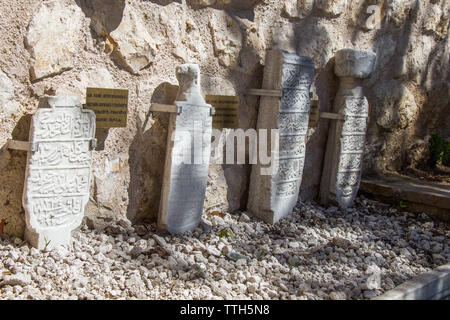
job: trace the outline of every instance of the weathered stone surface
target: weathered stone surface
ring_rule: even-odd
[[[397,128],[404,129],[408,127],[415,119],[417,114],[418,109],[413,95],[407,87],[400,82],[395,80],[391,80],[383,83],[377,84],[374,89],[374,91],[376,98],[376,104],[374,105],[376,114],[376,122],[383,129],[392,131]]]
[[[218,136],[216,141],[216,135],[212,143],[212,148],[214,148],[211,153],[212,158],[209,168],[209,176],[207,186],[204,210],[208,211],[215,210],[219,210],[223,212],[231,212],[241,209],[243,206],[244,199],[248,184],[248,166],[240,164],[216,164],[215,158],[220,156],[216,154],[216,150],[222,150],[226,154],[226,142],[231,132],[231,129],[223,129]],[[204,94],[221,95],[228,95],[233,96],[237,95],[237,91],[229,80],[217,77],[202,76],[202,90]]]
[[[103,88],[115,88],[116,85],[113,77],[106,67],[92,68],[85,70],[76,75],[75,81],[67,83],[61,85],[56,88],[56,95],[60,96],[69,94],[78,96],[79,99],[82,104],[85,104],[86,92],[87,87],[97,87],[101,86]]]
[[[336,203],[343,208],[351,207],[359,189],[365,145],[365,141],[369,108],[367,100],[362,92],[361,80],[369,76],[373,70],[377,56],[371,52],[345,49],[338,52],[335,59],[335,73],[340,79],[340,87],[334,105],[334,112],[343,116],[345,120],[334,120],[330,126],[320,191],[320,200],[322,204]]]
[[[142,69],[149,65],[153,61],[156,54],[156,44],[155,42],[148,32],[137,11],[131,7],[131,5],[127,3],[125,7],[123,17],[121,22],[117,29],[110,33],[110,35],[117,44],[115,51],[119,56],[134,73],[138,73]]]
[[[15,100],[14,93],[14,87],[12,82],[7,75],[0,70],[0,114],[6,117],[9,117],[16,113],[18,108],[18,104]]]
[[[333,17],[339,16],[345,9],[346,1],[338,0],[316,0],[316,7],[318,8],[325,13]]]
[[[314,6],[314,0],[285,0],[283,9],[286,15],[291,18],[300,18],[300,19],[304,18],[310,14]]]
[[[388,21],[392,22],[395,26],[399,27],[405,23],[416,6],[420,6],[420,1],[412,0],[391,0],[387,2],[387,17]]]
[[[92,155],[91,146],[95,131],[95,116],[92,111],[81,109],[81,105],[76,97],[45,97],[40,100],[40,107],[33,117],[30,132],[30,142],[33,150],[28,154],[28,161],[25,176],[25,184],[23,196],[23,203],[26,213],[26,226],[25,237],[33,246],[39,249],[50,249],[62,244],[68,244],[71,238],[71,231],[81,224],[84,213],[84,208],[89,198]]]
[[[32,80],[36,80],[49,76],[57,74],[74,67],[75,59],[78,53],[78,43],[80,40],[80,32],[83,16],[81,9],[75,5],[71,4],[66,4],[62,1],[48,1],[42,3],[38,11],[33,17],[28,27],[25,42],[32,59],[31,64],[30,72]]]
[[[177,67],[177,76],[179,83],[179,90],[175,104],[178,110],[178,114],[171,114],[169,125],[167,150],[158,220],[158,226],[172,233],[180,233],[195,229],[201,220],[208,176],[209,161],[211,151],[212,107],[205,102],[200,91],[200,71],[198,66],[193,64],[186,64]]]
[[[209,21],[209,26],[211,30],[213,41],[215,55],[217,56],[221,65],[228,67],[236,66],[239,57],[239,53],[242,47],[242,35],[239,26],[236,21],[223,11],[218,10],[214,10]]]
[[[442,39],[447,35],[448,31],[448,26],[450,15],[449,13],[450,9],[450,3],[447,2],[443,8],[445,10],[443,11],[438,3],[430,4],[425,16],[424,23],[424,29],[429,32],[434,33]]]
[[[0,69],[8,76],[14,88],[14,99],[18,104],[17,111],[10,115],[2,113],[0,131],[1,162],[0,183],[0,217],[9,220],[5,232],[19,237],[23,236],[24,224],[20,197],[24,179],[25,153],[18,151],[4,151],[7,138],[27,140],[28,132],[22,137],[17,133],[25,121],[25,115],[35,113],[37,98],[46,93],[59,95],[78,94],[82,103],[85,84],[90,83],[100,86],[106,86],[123,87],[130,89],[130,104],[127,128],[100,129],[99,147],[94,154],[93,165],[98,181],[93,180],[91,191],[91,207],[96,209],[100,217],[117,217],[136,212],[138,218],[157,217],[167,133],[164,125],[148,112],[152,95],[163,82],[177,83],[171,66],[180,64],[183,60],[200,64],[204,74],[230,81],[241,101],[238,125],[244,129],[256,127],[258,97],[246,95],[246,90],[251,87],[261,88],[265,49],[284,43],[286,49],[299,55],[314,57],[317,75],[314,86],[320,101],[320,111],[329,113],[337,91],[338,81],[332,70],[334,54],[343,47],[373,48],[378,60],[376,71],[371,78],[363,82],[369,103],[372,107],[364,173],[368,174],[379,167],[393,169],[404,168],[413,143],[418,140],[426,141],[430,128],[435,128],[437,133],[445,139],[449,139],[448,87],[445,81],[449,72],[449,37],[445,35],[448,27],[449,0],[413,1],[418,4],[397,28],[388,14],[390,0],[362,0],[346,1],[349,7],[336,18],[315,7],[304,20],[293,19],[289,21],[282,12],[286,1],[261,1],[255,6],[256,1],[235,0],[224,6],[217,1],[208,7],[194,6],[191,1],[167,0],[135,1],[115,0],[57,0],[63,13],[71,6],[80,7],[85,16],[77,32],[67,33],[58,38],[64,47],[76,37],[76,61],[73,68],[54,77],[46,77],[30,83],[30,49],[23,45],[28,25],[49,1],[16,0],[12,1],[0,1],[0,33],[2,37],[0,52]],[[123,71],[129,68],[114,52],[114,39],[110,34],[118,28],[130,7],[138,15],[141,24],[157,44],[157,52],[152,63],[138,77]],[[239,26],[242,34],[242,48],[238,54],[237,69],[219,64],[215,53],[209,20],[215,9],[233,18]],[[308,131],[307,154],[301,191],[303,200],[316,198],[322,171],[323,150],[330,121],[322,118],[318,127]],[[213,187],[222,190],[224,179],[228,187],[227,196],[232,197],[234,205],[240,200],[241,210],[247,206],[249,165],[223,167],[227,175],[211,176],[208,204],[215,205]],[[393,79],[397,83],[391,92],[385,87],[390,97],[396,96],[397,88],[407,88],[405,99],[387,102],[389,107],[404,106],[402,111],[392,113],[402,123],[387,130],[378,124],[376,107],[384,102],[375,90]],[[381,29],[368,31],[355,24],[352,14],[360,8],[358,16],[362,26],[368,16],[362,3],[371,4],[383,3]],[[96,17],[107,32],[99,35],[93,25],[88,26]],[[142,92],[134,89],[146,82],[147,99],[141,99]],[[404,130],[403,119],[407,119],[413,112],[415,116]],[[120,169],[105,176],[112,164]],[[414,97],[417,112],[404,109],[415,108],[410,95]],[[221,29],[225,38],[228,32],[225,23]],[[43,33],[53,32],[51,28],[40,28]],[[62,13],[56,12],[51,20],[56,20]],[[411,1],[394,1],[401,5]],[[157,101],[172,105],[174,101]],[[440,89],[435,89],[440,82],[444,86]],[[69,17],[74,21],[78,19],[76,15]],[[382,125],[393,123],[390,119]],[[225,198],[221,193],[220,202]]]
[[[112,7],[108,10],[104,10],[105,5],[103,1],[96,0],[88,6],[88,12],[91,16],[92,22],[91,24],[92,28],[99,36],[104,37],[111,50],[113,57],[117,57],[132,73],[139,73],[139,71],[148,66],[154,59],[156,55],[156,42],[148,32],[140,12],[131,3],[120,1],[121,8],[118,3],[111,3]]]
[[[282,93],[281,100],[277,97],[261,97],[261,102],[259,110],[257,129],[279,129],[279,155],[271,155],[278,158],[272,160],[272,166],[274,161],[278,161],[278,170],[270,174],[265,174],[261,171],[265,166],[261,164],[260,158],[257,165],[253,165],[250,184],[248,210],[253,214],[270,223],[274,223],[291,213],[298,199],[300,185],[301,185],[305,154],[306,135],[308,127],[310,100],[310,89],[314,76],[314,63],[310,57],[302,57],[280,50],[274,50],[267,54],[266,66],[264,75],[263,88],[270,89],[280,89]]]
[[[210,6],[219,8],[248,9],[254,8],[258,3],[262,2],[262,0],[187,0],[187,4],[188,3],[195,6],[206,7]]]

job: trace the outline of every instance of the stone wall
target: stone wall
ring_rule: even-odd
[[[86,86],[124,88],[130,89],[128,124],[126,128],[97,129],[98,148],[94,153],[94,180],[86,213],[94,223],[107,223],[113,219],[127,217],[132,220],[153,219],[158,211],[167,129],[167,117],[149,114],[150,102],[171,103],[176,92],[175,66],[187,62],[199,64],[202,74],[203,94],[237,94],[241,99],[239,126],[244,129],[256,127],[258,97],[244,95],[247,88],[260,88],[266,49],[279,47],[315,59],[316,75],[313,89],[319,98],[321,111],[329,111],[337,90],[338,81],[333,72],[333,56],[339,49],[348,48],[375,51],[378,57],[375,73],[363,83],[371,110],[364,170],[366,174],[388,170],[397,170],[412,160],[407,157],[434,131],[446,138],[450,137],[449,88],[449,2],[445,0],[424,1],[416,0],[283,0],[145,0],[126,1],[122,0],[18,0],[0,2],[0,217],[9,220],[4,232],[21,236],[24,228],[24,214],[21,204],[26,156],[23,151],[9,151],[4,147],[8,138],[27,140],[30,115],[36,111],[38,98],[44,94],[77,95],[83,103]],[[228,166],[211,166],[205,208],[235,211],[246,207],[250,166]],[[302,199],[316,198],[319,189],[328,120],[320,120],[319,128],[309,130],[305,170],[301,192]],[[378,29],[372,12],[367,13],[368,6],[377,6],[382,20]]]

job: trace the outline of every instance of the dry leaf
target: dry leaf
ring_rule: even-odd
[[[223,219],[225,216],[225,214],[218,211],[212,211],[214,212],[210,212],[209,215],[215,216],[219,217]]]

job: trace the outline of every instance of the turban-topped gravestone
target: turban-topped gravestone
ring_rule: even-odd
[[[320,199],[322,205],[335,204],[342,208],[347,208],[351,206],[358,192],[360,183],[363,157],[364,153],[369,106],[361,84],[362,79],[367,78],[372,72],[374,68],[376,57],[375,53],[367,51],[361,51],[350,49],[344,49],[337,53],[335,59],[335,73],[340,79],[340,86],[334,104],[334,112],[342,116],[343,120],[333,121],[330,126],[321,184]]]
[[[40,100],[39,108],[33,116],[29,136],[31,147],[28,154],[23,201],[26,214],[26,224],[25,237],[31,245],[39,249],[50,249],[62,244],[69,244],[71,237],[71,231],[80,225],[84,214],[84,209],[89,199],[91,178],[92,148],[95,143],[95,114],[89,110],[84,110],[76,97],[45,97]]]
[[[177,76],[179,83],[179,90],[175,104],[177,112],[170,115],[167,147],[158,223],[159,227],[173,233],[180,233],[195,229],[201,220],[206,190],[211,149],[212,123],[212,117],[214,110],[210,105],[206,103],[200,91],[200,71],[198,65],[192,64],[185,64],[177,67]]]

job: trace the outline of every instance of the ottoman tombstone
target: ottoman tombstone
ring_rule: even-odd
[[[89,199],[91,175],[92,149],[95,145],[95,114],[89,110],[84,110],[76,97],[43,97],[39,103],[39,108],[32,118],[29,137],[31,147],[28,153],[23,198],[23,202],[26,214],[26,224],[25,237],[31,245],[39,249],[46,248],[50,249],[58,245],[69,243],[72,230],[79,226],[84,215],[84,209]]]
[[[263,167],[259,159],[257,164],[252,166],[248,207],[249,212],[269,223],[274,223],[283,217],[290,214],[298,200],[299,190],[301,184],[305,155],[306,135],[308,130],[310,102],[310,89],[314,75],[314,63],[311,58],[298,56],[281,50],[273,50],[267,54],[263,83],[263,89],[280,90],[280,97],[262,96],[260,104],[257,126],[258,130],[265,129],[270,130],[277,129],[279,134],[278,146],[279,150],[275,156],[279,167],[271,174],[267,174],[262,171]]]
[[[361,171],[365,145],[368,114],[369,109],[368,102],[363,93],[361,81],[372,73],[375,63],[376,55],[372,52],[345,49],[338,52],[335,59],[335,73],[340,79],[340,85],[333,108],[335,113],[341,115],[342,120],[333,121],[330,126],[320,190],[320,200],[322,205],[336,204],[343,208],[347,208],[351,206],[358,192],[361,176]]]
[[[187,64],[177,67],[177,78],[179,82],[179,89],[175,105],[176,112],[170,115],[166,156],[158,221],[159,227],[172,233],[180,233],[195,229],[201,220],[208,176],[209,163],[211,150],[212,120],[214,109],[206,103],[200,92],[200,71],[198,66],[194,64]]]

